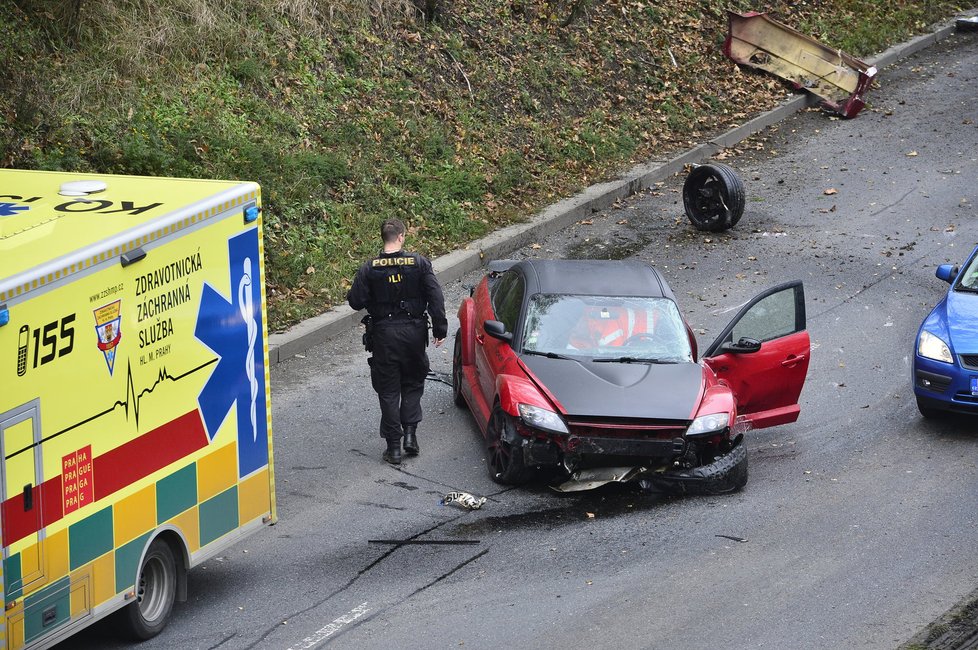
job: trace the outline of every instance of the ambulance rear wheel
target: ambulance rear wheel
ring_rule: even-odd
[[[136,587],[136,600],[121,611],[127,632],[134,640],[145,640],[156,636],[165,626],[169,618],[177,594],[177,564],[171,547],[163,539],[157,539],[152,544],[146,554],[139,572]]]

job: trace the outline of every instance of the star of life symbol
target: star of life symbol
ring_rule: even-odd
[[[228,239],[228,270],[231,292],[226,296],[205,281],[203,286],[195,333],[196,338],[218,356],[218,363],[198,396],[198,402],[208,436],[213,440],[228,414],[233,412],[237,427],[240,476],[244,476],[268,463],[268,436],[265,398],[264,349],[259,337],[262,332],[261,292],[257,230],[251,229]]]
[[[29,206],[17,205],[19,204],[8,202],[0,202],[0,217],[15,216],[21,212],[29,210]]]

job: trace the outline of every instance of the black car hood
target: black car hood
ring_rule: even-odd
[[[671,364],[623,363],[581,361],[549,358],[535,355],[521,355],[521,360],[536,377],[558,400],[569,416],[641,418],[690,421],[698,405],[703,379],[702,366],[691,362]]]

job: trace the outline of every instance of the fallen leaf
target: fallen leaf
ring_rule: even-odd
[[[586,512],[587,518],[591,519],[595,518],[595,514],[591,512]]]
[[[314,274],[316,270],[314,266],[310,266],[306,269],[305,273],[308,275]]]
[[[822,192],[826,195],[834,195],[838,193],[837,189],[833,188],[829,188]]]
[[[907,157],[914,157],[918,156],[918,153],[915,151],[911,151],[906,154]]]
[[[535,243],[531,245],[531,247],[532,249],[537,250],[542,248],[541,244],[537,243]]]

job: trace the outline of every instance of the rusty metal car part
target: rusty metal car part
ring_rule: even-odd
[[[831,48],[808,36],[770,18],[766,14],[758,12],[739,13],[728,10],[728,34],[723,47],[724,54],[736,63],[763,70],[788,81],[797,89],[803,89],[819,97],[827,108],[847,118],[854,117],[865,105],[863,97],[868,90],[877,72],[876,68],[840,50]]]

